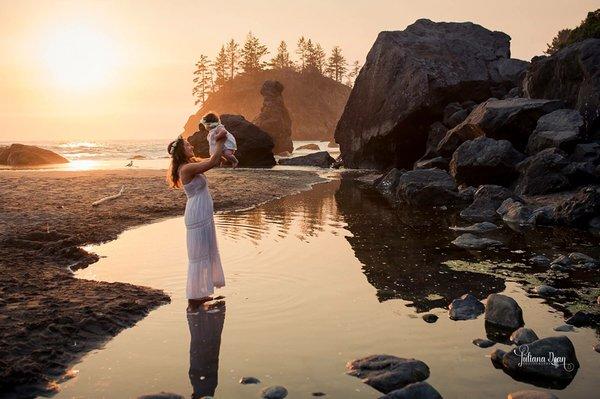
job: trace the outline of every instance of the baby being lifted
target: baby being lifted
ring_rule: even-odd
[[[214,154],[216,147],[216,135],[220,132],[225,130],[227,137],[224,144],[222,158],[230,163],[234,169],[238,166],[239,161],[234,155],[237,148],[235,137],[225,129],[225,127],[221,124],[218,116],[214,113],[208,113],[203,118],[201,122],[208,131],[207,138],[209,146],[209,152],[211,156]]]

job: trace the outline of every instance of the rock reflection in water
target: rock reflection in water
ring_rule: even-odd
[[[424,312],[436,307],[445,307],[454,299],[466,293],[470,293],[481,299],[504,289],[504,280],[493,276],[476,273],[454,271],[441,264],[452,254],[452,249],[448,249],[448,244],[453,238],[449,228],[455,221],[444,211],[432,209],[426,210],[418,210],[414,208],[394,209],[375,191],[358,187],[355,181],[343,178],[335,196],[338,208],[353,236],[347,238],[353,249],[357,258],[363,263],[363,270],[368,280],[378,291],[378,300],[399,299],[411,301],[418,312]]]
[[[224,303],[209,309],[205,309],[200,307],[197,313],[187,315],[190,334],[190,348],[189,352],[190,358],[189,376],[193,391],[192,399],[196,399],[208,396],[213,397],[218,384],[219,351],[220,352],[221,337],[223,329],[225,316],[225,305]]]

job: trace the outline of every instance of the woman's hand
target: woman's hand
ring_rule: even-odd
[[[220,129],[222,130],[219,130],[215,137],[215,139],[218,143],[218,141],[222,141],[226,139],[227,137],[227,133],[225,129]]]

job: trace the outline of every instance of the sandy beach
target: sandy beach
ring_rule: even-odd
[[[80,172],[0,171],[0,329],[0,393],[18,387],[20,396],[35,392],[33,386],[42,386],[51,391],[54,383],[68,368],[70,364],[87,352],[98,347],[120,331],[133,325],[153,309],[171,300],[163,291],[126,284],[89,281],[74,278],[68,268],[84,267],[96,261],[98,257],[83,250],[82,246],[113,240],[126,229],[167,217],[182,215],[185,205],[185,194],[180,190],[171,190],[166,187],[164,171],[139,170],[121,171],[98,171]],[[313,184],[325,180],[312,171],[241,170],[213,170],[207,174],[217,212],[243,209],[309,188]],[[96,200],[117,193],[123,185],[125,189],[123,196],[95,207],[91,205]]]

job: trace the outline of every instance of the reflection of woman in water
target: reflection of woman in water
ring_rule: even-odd
[[[190,346],[190,362],[189,375],[193,390],[192,399],[197,399],[206,396],[214,396],[218,383],[218,371],[221,336],[223,328],[225,315],[225,304],[222,302],[218,302],[210,306],[199,307],[197,313],[188,313],[187,317],[191,337]]]

